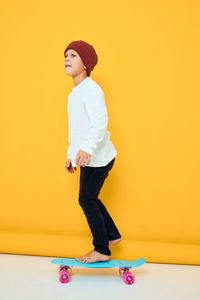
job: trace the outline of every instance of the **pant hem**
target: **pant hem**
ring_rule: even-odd
[[[94,250],[104,255],[108,255],[111,256],[111,252],[107,253],[109,252],[106,253],[101,250],[95,249],[94,247]]]
[[[109,239],[109,241],[111,241],[121,238],[121,236],[117,236],[119,237],[115,237],[114,239]]]

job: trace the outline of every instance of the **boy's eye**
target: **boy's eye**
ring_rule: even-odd
[[[72,56],[77,56],[74,54],[72,54]],[[65,56],[65,57],[66,58],[68,55]]]

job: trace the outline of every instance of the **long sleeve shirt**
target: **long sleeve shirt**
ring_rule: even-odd
[[[108,117],[103,89],[90,77],[87,77],[71,90],[71,92],[68,96],[68,104],[67,104],[69,128],[69,147],[67,153],[67,159],[71,159],[72,166],[76,167],[76,158],[79,150],[85,151],[91,155],[89,164],[86,163],[85,166],[98,167],[104,166],[107,164],[118,154],[113,144],[110,139],[110,133],[107,129]]]

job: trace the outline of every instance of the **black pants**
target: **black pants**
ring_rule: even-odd
[[[94,250],[103,254],[107,255],[111,255],[109,247],[109,240],[114,240],[120,238],[121,236],[109,213],[101,201],[98,196],[105,180],[108,175],[108,172],[112,169],[115,159],[109,162],[106,166],[100,167],[80,166],[80,182],[79,199],[79,203],[87,219],[91,232],[93,236],[93,240]]]

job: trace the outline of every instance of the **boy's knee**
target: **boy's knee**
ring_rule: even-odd
[[[95,203],[96,197],[88,197],[87,195],[83,195],[79,194],[79,199],[78,197],[79,205],[82,207],[84,207],[93,205],[94,201]]]
[[[84,206],[86,203],[86,199],[84,195],[79,194],[79,199],[78,197],[79,204],[80,206]]]

